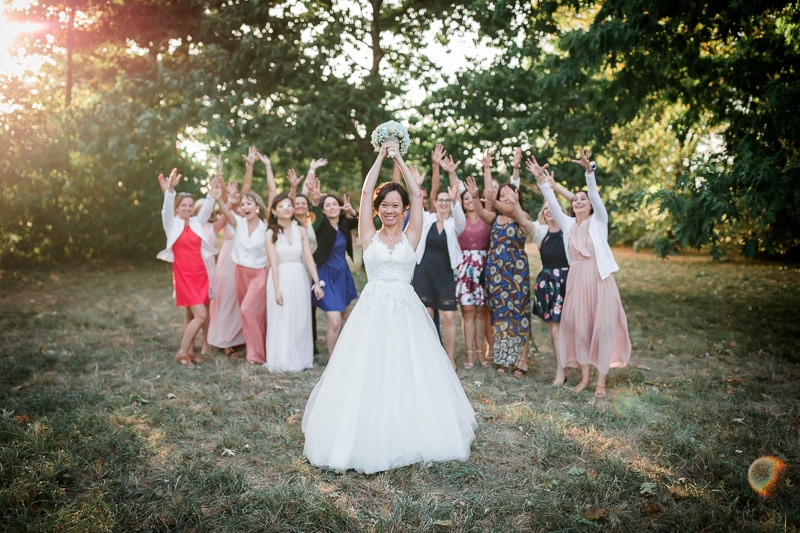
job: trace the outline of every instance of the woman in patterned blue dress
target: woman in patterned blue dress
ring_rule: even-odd
[[[488,306],[490,310],[493,335],[492,357],[500,373],[507,373],[513,365],[523,376],[527,371],[527,366],[522,360],[523,352],[530,330],[530,279],[528,259],[525,251],[526,231],[511,217],[517,197],[517,187],[504,183],[496,193],[497,197],[494,206],[496,213],[481,206],[480,202],[475,202],[476,211],[491,227],[490,245],[485,270]],[[467,189],[473,197],[477,197],[478,189],[474,179],[467,178]],[[495,191],[485,190],[487,200],[494,200]]]

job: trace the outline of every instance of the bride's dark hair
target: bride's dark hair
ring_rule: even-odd
[[[401,199],[404,209],[408,208],[410,204],[410,198],[408,193],[402,185],[396,182],[386,182],[379,186],[376,190],[373,197],[373,208],[376,213],[380,205],[388,194],[393,191],[399,192]]]

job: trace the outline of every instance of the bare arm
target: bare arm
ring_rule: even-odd
[[[272,277],[276,303],[281,306],[283,305],[283,300],[279,284],[279,277],[278,258],[275,244],[273,241],[274,232],[271,228],[267,230],[265,240],[265,248],[268,258],[270,267],[270,271],[269,273]]]
[[[266,203],[267,206],[271,206],[274,199],[277,193],[276,188],[273,171],[271,165],[269,158],[259,152],[258,155],[259,159],[264,163],[266,170],[266,175],[268,191],[268,195]]]
[[[248,155],[244,156],[245,162],[245,173],[243,179],[241,194],[243,195],[252,190],[253,168],[254,163],[258,155],[257,149],[252,145],[248,150]]]
[[[443,148],[442,144],[437,143],[431,154],[432,168],[432,179],[431,190],[429,196],[429,201],[427,206],[423,206],[422,208],[432,212],[435,211],[435,200],[438,194],[440,187],[440,168],[443,162],[446,152]]]
[[[221,187],[214,187],[211,192],[212,197],[216,200],[219,205],[220,210],[227,220],[230,225],[235,228],[237,224],[236,217],[230,209],[227,203],[219,201],[222,195]]]
[[[385,146],[380,149],[372,166],[369,170],[365,178],[361,193],[359,209],[360,213],[358,225],[358,234],[362,245],[362,249],[366,250],[373,238],[376,232],[373,217],[373,210],[372,201],[375,188],[382,164],[387,156],[387,151]]]
[[[466,179],[466,184],[467,190],[473,198],[473,203],[476,213],[485,223],[490,224],[494,221],[495,213],[484,208],[480,200],[479,191],[475,178],[469,175]],[[493,194],[493,190],[489,190],[487,194]]]
[[[302,227],[300,229],[303,251],[303,257],[306,269],[313,281],[312,290],[314,291],[315,297],[319,300],[324,297],[324,282],[320,284],[320,280],[311,250],[307,232]]]
[[[400,168],[410,194],[410,213],[409,222],[405,231],[408,241],[415,250],[421,237],[423,217],[422,192],[420,187],[415,180],[408,167],[400,154],[399,150],[395,145],[395,159]]]

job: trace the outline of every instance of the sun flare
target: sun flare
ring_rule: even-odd
[[[20,22],[11,20],[0,10],[0,75],[9,74],[20,74],[26,71],[37,69],[41,62],[39,59],[25,55],[18,45],[17,40],[21,35],[42,30],[42,25],[37,23],[27,22]]]

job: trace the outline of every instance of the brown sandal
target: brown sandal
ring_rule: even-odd
[[[176,357],[176,361],[180,363],[182,365],[190,365],[192,364],[192,360],[191,356],[185,354],[181,355],[182,354],[177,354]]]

